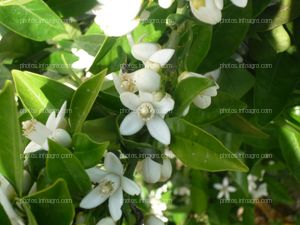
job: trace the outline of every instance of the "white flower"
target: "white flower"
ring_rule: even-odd
[[[55,111],[52,112],[48,118],[46,125],[43,124],[38,121],[34,120],[34,119],[26,121],[22,123],[24,134],[27,138],[32,141],[27,145],[25,149],[24,154],[31,153],[35,152],[41,149],[48,150],[48,138],[53,140],[61,144],[66,147],[67,147],[71,144],[72,140],[70,136],[66,130],[64,130],[65,126],[66,126],[65,121],[65,117],[67,102],[64,102],[56,117]]]
[[[117,37],[125,35],[129,33],[137,27],[139,23],[139,19],[136,18],[141,8],[142,0],[97,0],[101,4],[92,11],[96,15],[95,19],[95,23],[98,24],[107,36],[112,36]]]
[[[248,190],[250,194],[251,194],[254,199],[258,199],[264,196],[268,196],[267,188],[267,184],[265,183],[263,183],[258,186],[257,186],[256,182],[258,181],[258,177],[254,175],[249,174],[247,177],[248,183]]]
[[[95,225],[115,225],[115,224],[114,220],[110,217],[107,217],[102,219]]]
[[[168,93],[161,100],[157,100],[155,95],[150,93],[142,92],[139,93],[139,96],[129,92],[125,92],[120,95],[121,103],[128,108],[133,111],[125,117],[120,126],[120,133],[125,136],[132,135],[136,133],[140,130],[146,125],[151,136],[160,142],[166,145],[170,144],[171,137],[169,128],[163,118],[170,111],[174,108],[174,101]]]
[[[98,206],[108,199],[109,199],[109,210],[112,218],[115,222],[121,218],[122,214],[121,208],[123,204],[123,190],[130,195],[140,195],[140,189],[136,183],[124,176],[124,169],[122,164],[120,160],[112,153],[108,152],[105,157],[104,165],[105,171],[95,167],[87,170],[87,172],[92,182],[99,184],[89,193],[84,197],[80,203],[81,208],[89,209],[94,208]]]
[[[159,4],[159,6],[165,9],[167,9],[172,5],[175,0],[158,0]]]
[[[167,64],[175,53],[175,49],[161,49],[160,45],[153,43],[140,43],[132,46],[131,52],[134,58],[143,62],[146,68],[151,69],[157,71],[159,70]]]
[[[5,212],[8,217],[10,221],[11,225],[25,225],[24,221],[22,219],[16,212],[13,207],[13,206],[10,201],[10,199],[14,196],[16,196],[16,194],[13,188],[7,180],[0,174],[0,203]]]
[[[166,158],[165,160],[164,158],[162,164],[159,163],[153,160],[149,157],[146,157],[142,162],[142,172],[144,181],[148,183],[156,183],[159,181],[164,182],[171,178],[172,172],[172,165],[170,160]]]
[[[152,215],[148,217],[145,221],[145,225],[164,225],[164,222],[155,216]]]
[[[239,7],[242,7],[243,8],[247,6],[248,0],[231,0],[232,3]]]
[[[223,7],[223,0],[190,0],[190,7],[193,14],[197,19],[205,23],[211,24],[214,25],[220,22],[222,18],[222,14],[221,11]]]
[[[216,183],[215,185],[214,183],[214,188],[218,190],[219,190],[219,192],[217,198],[220,199],[223,197],[228,200],[229,198],[230,200],[230,194],[231,192],[235,192],[236,190],[236,188],[232,186],[229,186],[229,181],[227,177],[224,177],[222,184]]]
[[[160,181],[163,182],[167,181],[171,177],[172,173],[172,166],[171,162],[168,158],[164,158],[166,159],[163,159],[163,162],[161,168],[161,174]]]
[[[210,87],[201,92],[193,101],[194,105],[201,109],[205,109],[208,108],[211,104],[211,98],[217,95],[217,91],[219,88],[218,84],[215,81],[215,86]],[[218,72],[214,71],[211,72],[204,75],[199,74],[191,72],[184,72],[178,77],[179,82],[187,78],[193,77],[200,78],[208,78],[213,79],[214,76],[218,77]],[[183,114],[184,116],[188,113],[189,109],[189,107],[188,107]]]
[[[79,58],[79,60],[73,63],[72,66],[73,69],[81,70],[88,69],[91,67],[94,61],[95,57],[86,52],[85,50],[81,49],[72,48],[71,50],[73,54]]]
[[[117,90],[120,94],[124,92],[134,92],[138,91],[147,92],[155,92],[159,90],[160,88],[161,79],[159,74],[152,70],[144,68],[136,71],[132,73],[121,73],[118,75],[115,73],[113,73],[113,78],[114,84]]]

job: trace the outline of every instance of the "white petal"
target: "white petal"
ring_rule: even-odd
[[[160,47],[158,44],[150,43],[139,43],[134,45],[131,50],[131,53],[135,59],[145,62],[146,61],[157,51],[161,48]]]
[[[95,225],[115,225],[115,224],[114,220],[110,217],[107,217],[102,219]]]
[[[24,131],[24,134],[27,138],[41,146],[43,146],[46,141],[47,143],[47,140],[51,133],[51,130],[50,130],[43,124],[38,121],[34,120],[30,120],[22,123]]]
[[[149,103],[150,103],[154,102],[155,96],[153,93],[143,92],[139,92],[140,100],[140,101],[146,103],[144,102]]]
[[[213,186],[215,189],[220,190],[224,187],[220,184],[218,182],[217,184],[216,182]]]
[[[94,168],[87,169],[86,172],[88,175],[91,181],[95,183],[99,183],[104,177],[106,174],[107,176],[107,172],[104,171],[96,167],[92,167]]]
[[[122,188],[119,188],[119,189],[115,191],[113,195],[110,196],[109,201],[109,208],[110,214],[114,221],[118,221],[121,217],[122,216],[122,212],[121,208],[123,204],[123,193]]]
[[[224,6],[224,0],[214,0],[216,5],[218,9],[222,10]]]
[[[225,193],[222,191],[218,193],[217,198],[220,199],[224,196]]]
[[[172,165],[170,160],[168,159],[164,159],[163,162],[161,170],[161,176],[160,180],[164,182],[168,180],[168,178],[169,180],[172,174]]]
[[[65,101],[61,107],[56,117],[56,122],[55,126],[56,128],[60,128],[61,123],[62,124],[65,117],[66,112],[67,102]]]
[[[182,116],[184,117],[188,114],[190,109],[190,104],[187,108],[186,106],[186,109],[183,111]]]
[[[160,64],[161,67],[165,66],[170,60],[171,59],[175,52],[175,50],[173,49],[163,49],[161,50],[160,50],[153,54],[149,59],[149,61]]]
[[[236,188],[232,186],[229,186],[228,189],[229,192],[236,192]]]
[[[89,209],[94,208],[98,206],[104,202],[110,196],[104,195],[102,195],[100,191],[100,186],[98,185],[97,187],[90,192],[84,197],[80,203],[80,207],[82,208]]]
[[[146,157],[142,162],[143,169],[142,170],[143,178],[145,182],[150,183],[157,183],[159,180],[161,176],[161,164],[158,163],[153,160],[149,157]]]
[[[121,179],[122,185],[123,190],[130,195],[139,195],[140,193],[140,189],[138,185],[133,181],[128,178],[123,176]]]
[[[145,224],[146,225],[164,225],[164,222],[155,216],[152,215],[146,219]]]
[[[135,72],[135,77],[136,85],[139,91],[146,92],[154,92],[159,90],[160,88],[160,83],[161,79],[159,74],[152,70],[148,69],[141,69]]]
[[[193,15],[199,20],[205,23],[211,24],[214,25],[220,22],[222,18],[222,14],[220,9],[218,9],[215,3],[215,1],[209,0],[210,1],[206,1],[206,6],[204,7],[195,8],[193,4],[193,1],[190,1],[190,5]]]
[[[200,95],[196,97],[193,101],[193,102],[197,107],[201,109],[205,109],[209,107],[211,104],[211,97],[209,96],[202,96]]]
[[[160,116],[156,115],[150,120],[149,121],[148,120],[146,124],[150,134],[151,134],[151,136],[163,144],[168,145],[170,144],[171,138],[170,130],[165,122]]]
[[[139,98],[136,94],[129,92],[125,92],[120,95],[120,99],[123,105],[125,106],[131,110],[136,110],[136,109],[140,104],[141,103]]]
[[[247,4],[248,0],[231,0],[232,3],[239,7],[242,7],[243,8],[247,6]]]
[[[172,98],[171,95],[167,94],[158,102],[153,103],[155,104],[156,110],[159,115],[163,116],[169,112],[170,111],[174,109],[175,102]]]
[[[111,73],[111,74],[113,78],[114,85],[119,94],[123,93],[124,91],[122,87],[121,88],[121,84],[120,77],[115,73]]]
[[[230,193],[228,192],[224,192],[225,196],[225,199],[229,200],[230,198]]]
[[[56,128],[56,113],[54,110],[49,116],[46,123],[46,127],[53,132]]]
[[[34,153],[35,152],[42,149],[42,147],[34,142],[32,140],[26,147],[24,151],[24,154]]]
[[[66,130],[62,129],[56,129],[51,135],[51,139],[65,147],[70,147],[71,143],[72,143],[72,139],[70,135]]]
[[[219,89],[215,86],[211,87],[210,87],[206,89],[202,92],[201,91],[201,95],[210,96],[212,97],[217,96],[217,89]]]
[[[165,9],[167,9],[172,5],[175,0],[159,0],[159,6]]]
[[[136,112],[132,112],[126,116],[122,122],[120,126],[120,131],[121,135],[123,135],[127,136],[132,135],[136,133],[140,130],[142,129],[145,124],[145,122],[141,119],[140,118]]]
[[[114,154],[110,152],[107,152],[105,156],[104,165],[104,166],[106,169],[108,171],[116,174],[122,176],[124,172],[124,169],[122,164],[118,157]]]
[[[228,177],[224,177],[222,183],[223,187],[227,187],[229,185],[229,181]]]
[[[108,24],[106,22],[102,24],[103,18],[96,16],[95,19],[95,23],[99,25],[100,27],[104,32],[106,36],[114,37],[118,37],[123,36],[129,33],[136,28],[139,24],[139,19],[137,19],[130,21],[115,21],[114,23]]]

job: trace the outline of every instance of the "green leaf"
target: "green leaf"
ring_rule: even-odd
[[[41,0],[31,0],[25,1],[11,0],[9,5],[0,5],[0,23],[9,29],[17,33],[22,36],[38,41],[44,41],[52,38],[60,34],[65,33],[64,25],[60,18]]]
[[[22,199],[22,202],[28,203],[32,212],[34,215],[38,224],[49,225],[54,225],[52,224],[61,225],[69,225],[72,223],[75,213],[71,198],[66,184],[62,179],[59,179],[51,186],[35,193]]]
[[[3,225],[12,225],[9,219],[9,218],[5,212],[2,205],[0,205],[0,224]]]
[[[29,225],[38,225],[34,216],[31,211],[30,206],[28,205],[29,204],[24,202],[22,205],[24,209],[27,216],[28,224]]]
[[[258,1],[254,1],[252,2],[253,6],[253,18],[255,18],[261,14],[268,6],[272,1],[273,0],[262,0]]]
[[[13,84],[9,81],[7,81],[3,89],[0,93],[0,122],[1,126],[0,133],[0,173],[6,177],[9,182],[13,185],[16,190],[20,195],[22,194],[23,174],[23,161],[21,155],[23,153],[24,147],[22,142],[21,131],[18,119],[17,107],[16,105]]]
[[[198,72],[205,73],[213,70],[220,67],[220,64],[227,61],[233,54],[237,50],[244,38],[247,32],[250,24],[242,20],[246,19],[250,19],[252,15],[252,2],[253,1],[249,0],[246,8],[241,8],[237,7],[233,4],[228,5],[222,12],[222,17],[224,22],[214,26],[213,37],[211,43],[211,47],[206,57],[198,69]],[[230,22],[225,22],[229,20]],[[233,23],[232,21],[237,21]]]
[[[282,154],[286,162],[287,167],[291,170],[292,174],[300,181],[300,166],[299,168],[300,160],[300,130],[297,130],[293,127],[287,124],[284,124],[280,127],[279,132],[279,141],[281,149]]]
[[[258,18],[258,21],[265,21],[269,20],[270,22],[261,23],[261,22],[253,24],[251,28],[251,31],[256,32],[260,32],[274,29],[274,28],[282,25],[288,23],[288,22],[293,20],[299,16],[300,14],[300,2],[297,0],[280,0],[279,3],[266,9]]]
[[[193,27],[192,30],[193,34],[193,38],[191,46],[187,54],[185,59],[187,64],[187,70],[190,71],[195,71],[201,63],[207,54],[210,48],[212,37],[212,26],[207,25],[202,24],[204,25],[198,25]]]
[[[49,156],[46,161],[46,170],[48,175],[50,179],[55,180],[61,178],[63,178],[67,183],[70,193],[74,200],[79,201],[89,191],[91,187],[91,183],[89,178],[80,162],[69,150],[50,140],[49,141]]]
[[[184,110],[191,104],[194,99],[198,95],[203,91],[208,88],[212,86],[214,86],[214,81],[211,80],[206,78],[201,78],[191,77],[183,80],[179,83],[175,91],[175,103],[176,101],[175,110],[175,114],[179,116],[183,114]]]
[[[52,111],[60,108],[65,101],[69,101],[74,91],[70,88],[61,83],[43,76],[29,72],[24,72],[16,70],[13,70],[12,73],[16,88],[18,94],[24,106],[31,116],[43,122],[45,122],[49,115]]]
[[[75,133],[80,131],[98,95],[101,89],[105,75],[106,75],[106,71],[105,71],[87,80],[79,86],[79,87],[75,92],[72,99],[70,109],[71,109],[70,118],[70,125],[73,132]]]
[[[83,1],[79,0],[63,0],[65,1],[57,0],[46,0],[46,2],[57,14],[62,15],[65,17],[75,17],[80,16],[97,5],[97,1],[95,0],[87,0]]]
[[[90,139],[88,135],[80,133],[78,133],[73,137],[74,141],[73,140],[74,148],[74,154],[81,162],[85,169],[86,168],[90,168],[96,166],[100,161],[102,159],[103,155],[107,148],[109,144],[108,142],[98,143]]]
[[[239,68],[240,66],[241,65],[235,62],[231,61],[229,63],[235,68],[223,68],[221,71],[221,75],[219,79],[218,78],[218,83],[220,87],[220,91],[226,92],[237,99],[239,99],[245,95],[253,87],[255,83],[255,79],[253,75],[247,70],[242,68]]]
[[[82,35],[84,36],[79,36],[79,37],[75,39],[73,47],[78,49],[82,49],[89,53],[91,55],[96,55],[98,50],[104,42],[105,40],[105,35]]]
[[[245,165],[217,139],[208,133],[198,127],[195,126],[182,119],[176,118],[166,120],[172,133],[172,141],[170,146],[175,155],[186,165],[191,168],[209,171],[236,171],[247,172],[248,170],[247,166]]]
[[[223,92],[219,92],[217,96],[212,98],[212,102],[211,106],[205,109],[199,109],[199,108],[195,106],[191,106],[190,110],[188,114],[185,118],[186,120],[191,122],[191,123],[199,125],[202,124],[212,123],[225,118],[229,116],[233,113],[235,113],[241,109],[242,109],[246,108],[246,104],[238,100]]]
[[[294,89],[296,84],[299,79],[300,68],[296,60],[286,54],[279,54],[275,59],[263,61],[259,63],[266,64],[271,64],[273,68],[267,69],[257,69],[256,83],[254,90],[254,108],[260,110],[271,109],[272,112],[268,113],[257,113],[256,116],[257,120],[261,125],[265,125],[269,122],[277,117],[281,113],[290,97]]]

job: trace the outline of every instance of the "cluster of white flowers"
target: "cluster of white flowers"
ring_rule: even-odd
[[[250,174],[247,176],[248,184],[248,190],[250,194],[251,194],[254,199],[258,199],[265,196],[268,196],[267,188],[267,184],[266,183],[262,183],[258,185],[257,184],[258,181],[262,181],[262,177],[260,180],[257,176]]]
[[[222,18],[222,10],[224,6],[224,0],[189,0],[190,4],[190,7],[193,14],[197,19],[205,23],[211,24],[214,25],[220,22]],[[231,0],[232,3],[237,6],[242,8],[246,7],[248,0]]]

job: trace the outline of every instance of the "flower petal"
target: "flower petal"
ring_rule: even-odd
[[[159,0],[158,3],[159,1],[159,6],[162,8],[167,9],[172,5],[175,0]]]
[[[38,121],[34,120],[29,120],[22,123],[22,124],[25,136],[32,141],[41,146],[43,146],[45,142],[47,142],[48,137],[51,135],[51,130],[50,130],[43,124]]]
[[[54,110],[49,116],[46,123],[46,127],[53,132],[56,128],[56,113]]]
[[[136,108],[140,105],[140,101],[139,97],[135,94],[130,92],[125,92],[120,95],[120,99],[123,105],[130,109],[131,110],[136,110]]]
[[[149,61],[160,64],[161,67],[165,66],[170,60],[171,59],[175,52],[175,50],[173,49],[163,49],[161,50],[160,50],[153,54],[149,59]]]
[[[224,177],[222,183],[223,187],[227,187],[229,185],[229,181],[228,177]]]
[[[95,225],[115,225],[115,224],[114,220],[110,217],[107,217],[102,219]]]
[[[236,192],[237,189],[234,187],[233,186],[229,186],[228,189],[229,192]]]
[[[224,6],[224,0],[214,0],[215,2],[215,4],[219,10],[222,10]]]
[[[223,187],[221,184],[217,183],[216,183],[212,186],[217,190],[221,190]]]
[[[161,169],[161,176],[160,180],[163,182],[167,181],[169,178],[170,180],[170,178],[172,174],[172,165],[170,160],[168,159],[164,159],[163,162]]]
[[[56,128],[60,128],[60,124],[61,126],[63,122],[65,117],[67,104],[67,101],[65,101],[61,107],[56,117],[55,129]]]
[[[133,181],[128,178],[123,176],[121,181],[122,183],[122,187],[124,191],[130,195],[139,195],[140,193],[140,189],[138,185]]]
[[[148,60],[151,56],[152,55],[160,49],[160,47],[158,44],[152,43],[139,43],[134,45],[131,50],[131,53],[135,59],[139,60],[144,62]]]
[[[119,94],[123,93],[124,91],[122,87],[121,88],[121,84],[120,77],[115,73],[111,73],[111,74],[113,78],[113,82],[115,87]]]
[[[35,152],[42,149],[42,147],[34,142],[32,140],[26,147],[24,151],[24,154],[27,154]]]
[[[168,113],[170,111],[174,109],[175,102],[172,98],[171,95],[167,94],[158,102],[156,102],[154,103],[156,108],[156,113],[157,113],[163,117],[164,117],[164,115]]]
[[[105,156],[104,165],[105,169],[108,171],[116,174],[122,176],[124,172],[124,169],[122,164],[118,157],[114,154],[110,152],[107,152]]]
[[[92,167],[94,168],[87,169],[86,172],[88,175],[91,181],[95,183],[99,183],[101,180],[102,179],[103,179],[106,174],[107,176],[107,172],[100,169],[96,167]]]
[[[152,183],[153,184],[158,182],[161,176],[161,164],[158,163],[153,160],[149,157],[146,157],[142,162],[142,168],[143,180],[148,183]]]
[[[151,136],[163,144],[168,145],[170,144],[171,138],[170,130],[165,122],[160,116],[156,115],[150,120],[149,121],[148,120],[146,124],[150,134],[151,134]]]
[[[145,124],[145,122],[141,119],[140,118],[136,112],[132,112],[126,116],[122,122],[120,126],[120,131],[121,135],[126,135],[124,136],[132,135],[136,133],[140,130],[142,129],[142,128]]]
[[[218,90],[217,86],[212,86],[214,87],[210,87],[206,89],[202,92],[201,91],[201,95],[210,96],[212,97],[217,96],[217,88]]]
[[[109,201],[109,208],[110,214],[114,221],[118,221],[121,217],[122,216],[122,212],[121,208],[123,204],[123,193],[122,188],[120,188],[117,190],[110,196]]]
[[[98,206],[108,199],[109,196],[105,195],[102,195],[100,191],[100,186],[99,184],[96,188],[91,191],[84,197],[80,203],[80,206],[81,208],[90,209],[94,208]]]
[[[160,88],[161,78],[159,74],[152,70],[144,68],[145,69],[141,69],[135,72],[135,77],[136,85],[139,91],[146,92],[154,92],[159,90]]]
[[[200,95],[196,97],[193,101],[193,102],[197,107],[201,109],[205,109],[209,107],[211,104],[211,97],[209,96],[204,96]]]
[[[222,14],[220,9],[216,6],[215,1],[211,1],[213,0],[206,1],[206,6],[201,6],[197,8],[193,5],[193,1],[191,0],[190,0],[190,4],[191,10],[194,16],[199,20],[205,23],[211,24],[214,25],[220,22],[222,18]]]
[[[239,7],[242,7],[243,8],[247,6],[248,0],[231,0],[232,3]]]

